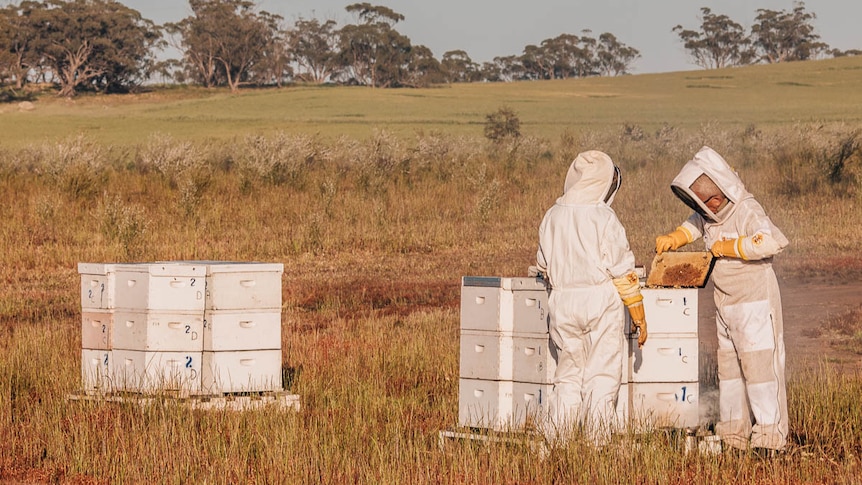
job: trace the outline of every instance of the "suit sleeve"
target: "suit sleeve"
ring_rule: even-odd
[[[781,252],[789,243],[786,237],[772,222],[765,212],[761,205],[752,199],[745,205],[746,213],[743,224],[743,232],[737,241],[736,250],[744,260],[758,260],[771,257]]]
[[[625,230],[615,214],[609,220],[605,228],[602,238],[603,243],[602,254],[602,261],[605,270],[611,279],[621,278],[634,271],[635,263],[634,255],[630,248]]]

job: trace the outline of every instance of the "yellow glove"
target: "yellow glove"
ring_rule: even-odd
[[[662,253],[669,250],[676,250],[682,246],[693,241],[690,232],[681,226],[678,226],[676,230],[666,235],[661,235],[656,238],[656,253],[660,255]]]
[[[642,347],[647,337],[647,329],[642,301],[643,297],[640,291],[639,281],[636,273],[633,271],[622,277],[613,279],[613,282],[624,304],[628,307],[633,322],[632,333],[636,326],[640,331],[638,341],[639,347]]]
[[[628,307],[632,322],[631,332],[634,333],[636,329],[639,331],[638,336],[638,347],[642,348],[647,339],[647,324],[645,319],[645,315],[643,303],[640,301]]]
[[[731,257],[742,258],[741,247],[742,238],[730,239],[718,241],[712,245],[711,250],[714,257]]]

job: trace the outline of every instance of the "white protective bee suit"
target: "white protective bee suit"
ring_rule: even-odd
[[[772,257],[788,245],[788,240],[772,222],[762,207],[746,189],[737,174],[720,155],[709,147],[703,147],[681,170],[670,186],[675,194],[695,211],[677,230],[687,243],[702,237],[706,245],[718,257],[712,273],[718,337],[718,364],[720,421],[715,429],[725,443],[741,450],[749,447],[780,450],[785,447],[788,434],[788,418],[785,383],[785,350],[783,338],[783,322],[779,288],[772,264]],[[727,198],[727,204],[714,214],[691,189],[692,184],[705,173]]]
[[[588,151],[578,155],[568,170],[563,194],[546,213],[540,226],[537,265],[548,281],[551,291],[549,298],[550,335],[558,357],[552,392],[549,397],[549,416],[544,430],[549,440],[565,439],[578,426],[595,445],[603,445],[616,424],[616,404],[623,371],[623,358],[626,352],[624,331],[625,315],[624,304],[642,309],[641,296],[637,277],[634,271],[635,260],[622,225],[610,205],[619,187],[620,175],[609,156],[599,151]],[[644,320],[642,330],[646,339],[646,324]]]

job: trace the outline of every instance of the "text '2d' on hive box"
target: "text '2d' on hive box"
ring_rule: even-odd
[[[151,392],[168,389],[193,394],[211,394],[281,390],[281,281],[283,270],[282,264],[209,261],[177,261],[168,262],[119,264],[109,263],[80,263],[82,322],[82,377],[85,391],[124,391]]]

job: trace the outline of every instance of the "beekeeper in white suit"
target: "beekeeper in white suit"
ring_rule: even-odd
[[[538,268],[545,276],[551,288],[549,300],[550,335],[558,357],[552,392],[549,398],[549,418],[544,430],[549,440],[568,439],[577,427],[596,445],[605,445],[616,423],[616,403],[621,382],[625,349],[625,304],[629,309],[635,326],[640,329],[639,344],[645,343],[647,332],[638,278],[634,270],[635,260],[622,225],[610,205],[621,184],[620,172],[607,154],[599,151],[588,151],[578,155],[569,168],[564,185],[564,193],[546,213],[539,229]]]
[[[718,369],[720,404],[720,421],[715,429],[725,444],[738,449],[753,449],[773,455],[785,448],[788,432],[788,418],[785,383],[785,353],[781,302],[778,283],[771,263],[773,257],[788,245],[788,240],[772,222],[762,207],[746,189],[737,174],[720,155],[709,147],[703,147],[681,170],[671,185],[673,192],[695,212],[672,233],[656,238],[656,253],[676,249],[702,237],[706,245],[717,258],[712,274],[718,336]]]

